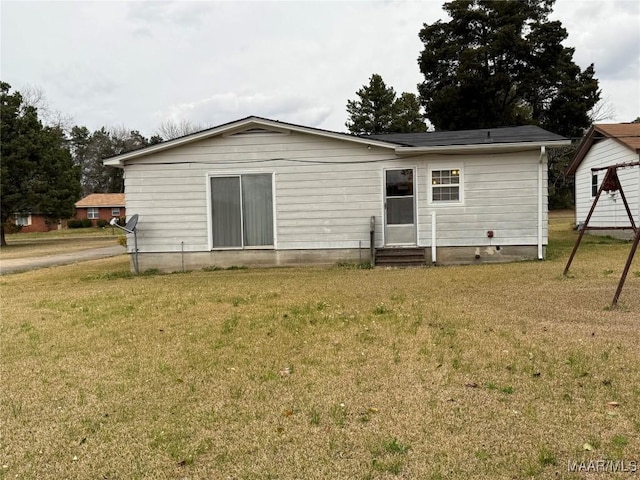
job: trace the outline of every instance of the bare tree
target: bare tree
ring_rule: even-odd
[[[28,85],[20,91],[23,101],[23,108],[30,106],[36,108],[40,119],[44,125],[58,128],[67,134],[71,130],[73,123],[73,117],[58,110],[51,107],[51,105],[43,89],[39,86],[32,85]]]
[[[605,120],[609,120],[615,117],[616,114],[615,105],[613,104],[610,96],[607,96],[600,99],[593,107],[588,114],[592,124]]]
[[[165,140],[169,140],[194,133],[203,129],[202,125],[194,124],[187,120],[176,121],[171,119],[167,119],[162,122],[160,126],[156,129],[155,134],[161,137]]]

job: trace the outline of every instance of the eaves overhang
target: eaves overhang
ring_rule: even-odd
[[[532,150],[538,150],[542,147],[549,148],[558,148],[571,145],[571,140],[562,140],[542,142],[525,142],[503,143],[493,143],[479,144],[457,145],[423,146],[417,147],[397,146],[395,150],[399,156],[405,155],[426,154],[462,154],[477,153],[512,152]]]

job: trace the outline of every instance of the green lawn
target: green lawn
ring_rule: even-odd
[[[635,260],[618,309],[608,309],[630,244],[589,237],[579,251],[568,279],[560,276],[575,237],[569,218],[555,216],[548,262],[410,269],[302,268],[246,269],[132,277],[126,256],[0,277],[2,308],[0,363],[1,392],[0,478],[290,479],[450,479],[586,479],[588,474],[568,472],[567,463],[593,460],[640,461],[640,259]]]

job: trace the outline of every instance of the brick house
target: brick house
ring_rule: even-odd
[[[11,220],[14,225],[21,227],[19,231],[22,233],[43,232],[47,232],[52,230],[56,230],[63,227],[66,223],[66,221],[57,221],[46,218],[44,215],[29,213],[16,213]]]
[[[75,219],[105,220],[108,221],[115,217],[126,217],[125,204],[125,193],[95,193],[87,196],[75,203],[76,212]]]

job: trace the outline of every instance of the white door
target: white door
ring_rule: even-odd
[[[413,167],[403,169],[387,169],[384,173],[385,188],[384,192],[385,222],[385,244],[389,246],[416,245],[416,234],[414,178],[415,174]]]

